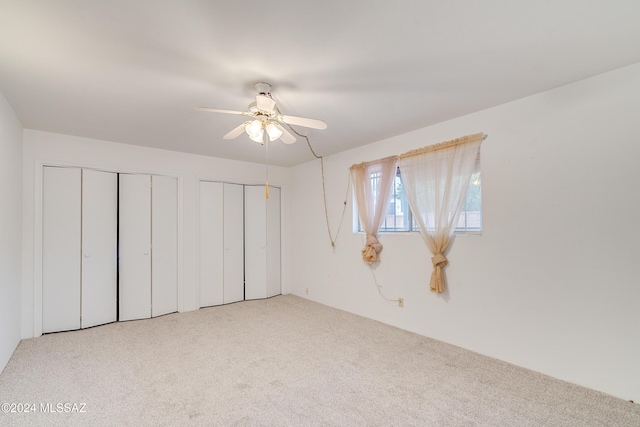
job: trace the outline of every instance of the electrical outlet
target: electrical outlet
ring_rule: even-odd
[[[404,299],[400,297],[399,299],[398,297],[398,306],[401,308],[405,307],[404,306]]]
[[[305,290],[305,294],[308,295],[309,294],[309,290],[307,287]]]

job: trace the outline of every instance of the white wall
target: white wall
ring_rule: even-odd
[[[22,126],[2,93],[0,93],[0,372],[2,371],[20,341],[20,318],[21,248],[22,204]]]
[[[22,289],[22,338],[38,335],[41,328],[41,279],[38,266],[41,252],[41,198],[42,192],[41,169],[43,164],[75,166],[122,172],[140,172],[176,176],[179,180],[179,311],[196,310],[199,306],[198,248],[198,179],[206,179],[249,184],[264,184],[265,165],[242,162],[116,143],[30,130],[24,130],[24,169],[23,178],[24,206],[23,239],[24,255]],[[288,198],[287,188],[289,169],[280,167],[269,167],[269,185],[282,187],[283,223],[287,224]],[[283,262],[285,266],[288,261],[288,230],[283,226]],[[287,293],[288,285],[287,270],[283,269],[283,293]]]
[[[331,248],[325,227],[319,162],[312,162],[292,168],[291,277],[292,293],[450,343],[625,399],[640,399],[640,164],[640,63],[487,110],[328,157],[326,161],[331,224],[335,232],[339,220],[350,165],[479,132],[489,135],[482,148],[482,176],[485,230],[481,236],[457,236],[448,255],[448,291],[440,296],[429,291],[430,253],[418,234],[384,234],[380,239],[384,246],[376,275],[388,298],[404,297],[405,309],[387,302],[378,295],[370,271],[359,255],[365,237],[351,232],[352,213],[351,198],[335,251]]]

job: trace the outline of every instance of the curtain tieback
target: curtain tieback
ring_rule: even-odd
[[[431,290],[435,292],[440,293],[444,291],[444,279],[442,271],[442,268],[448,264],[448,260],[442,253],[437,254],[431,258],[434,269],[431,276],[430,285]]]
[[[448,263],[448,261],[446,257],[442,254],[437,254],[431,258],[433,266],[436,267],[445,267]]]
[[[382,245],[377,239],[374,235],[367,235],[365,247],[361,250],[363,260],[370,264],[379,261],[378,253],[382,250]]]

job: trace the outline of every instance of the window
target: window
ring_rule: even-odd
[[[478,167],[474,173],[472,174],[466,196],[455,231],[458,233],[476,233],[482,231],[482,208],[481,185],[481,175]]]
[[[413,218],[405,195],[403,191],[402,179],[400,170],[398,167],[396,174],[394,185],[388,210],[379,232],[419,232],[418,227]],[[482,232],[482,207],[480,163],[478,158],[476,165],[476,170],[472,176],[458,222],[455,230],[456,234],[476,234]],[[364,231],[356,211],[357,204],[354,203],[354,216],[356,224],[354,228],[359,232]],[[374,191],[379,184],[380,178],[380,173],[373,173],[371,176],[371,184]]]

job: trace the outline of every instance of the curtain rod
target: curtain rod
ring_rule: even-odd
[[[481,133],[477,133],[457,138],[452,140],[439,143],[408,151],[409,152],[404,153],[399,156],[400,159],[417,155],[421,155],[428,152],[432,152],[440,150],[446,148],[459,145],[464,144],[471,141],[482,141],[486,138],[486,134]]]
[[[429,145],[424,147],[412,150],[400,155],[394,156],[389,156],[384,158],[366,162],[362,162],[357,164],[353,164],[350,169],[358,167],[363,167],[367,165],[372,164],[380,163],[389,159],[394,158],[399,159],[399,158],[413,155],[418,154],[425,151],[430,151],[437,147],[451,143],[461,142],[464,140],[469,139],[475,137],[477,138],[479,134],[473,134],[458,138],[450,141],[446,141],[438,144]],[[481,138],[483,142],[489,135],[483,133]]]

